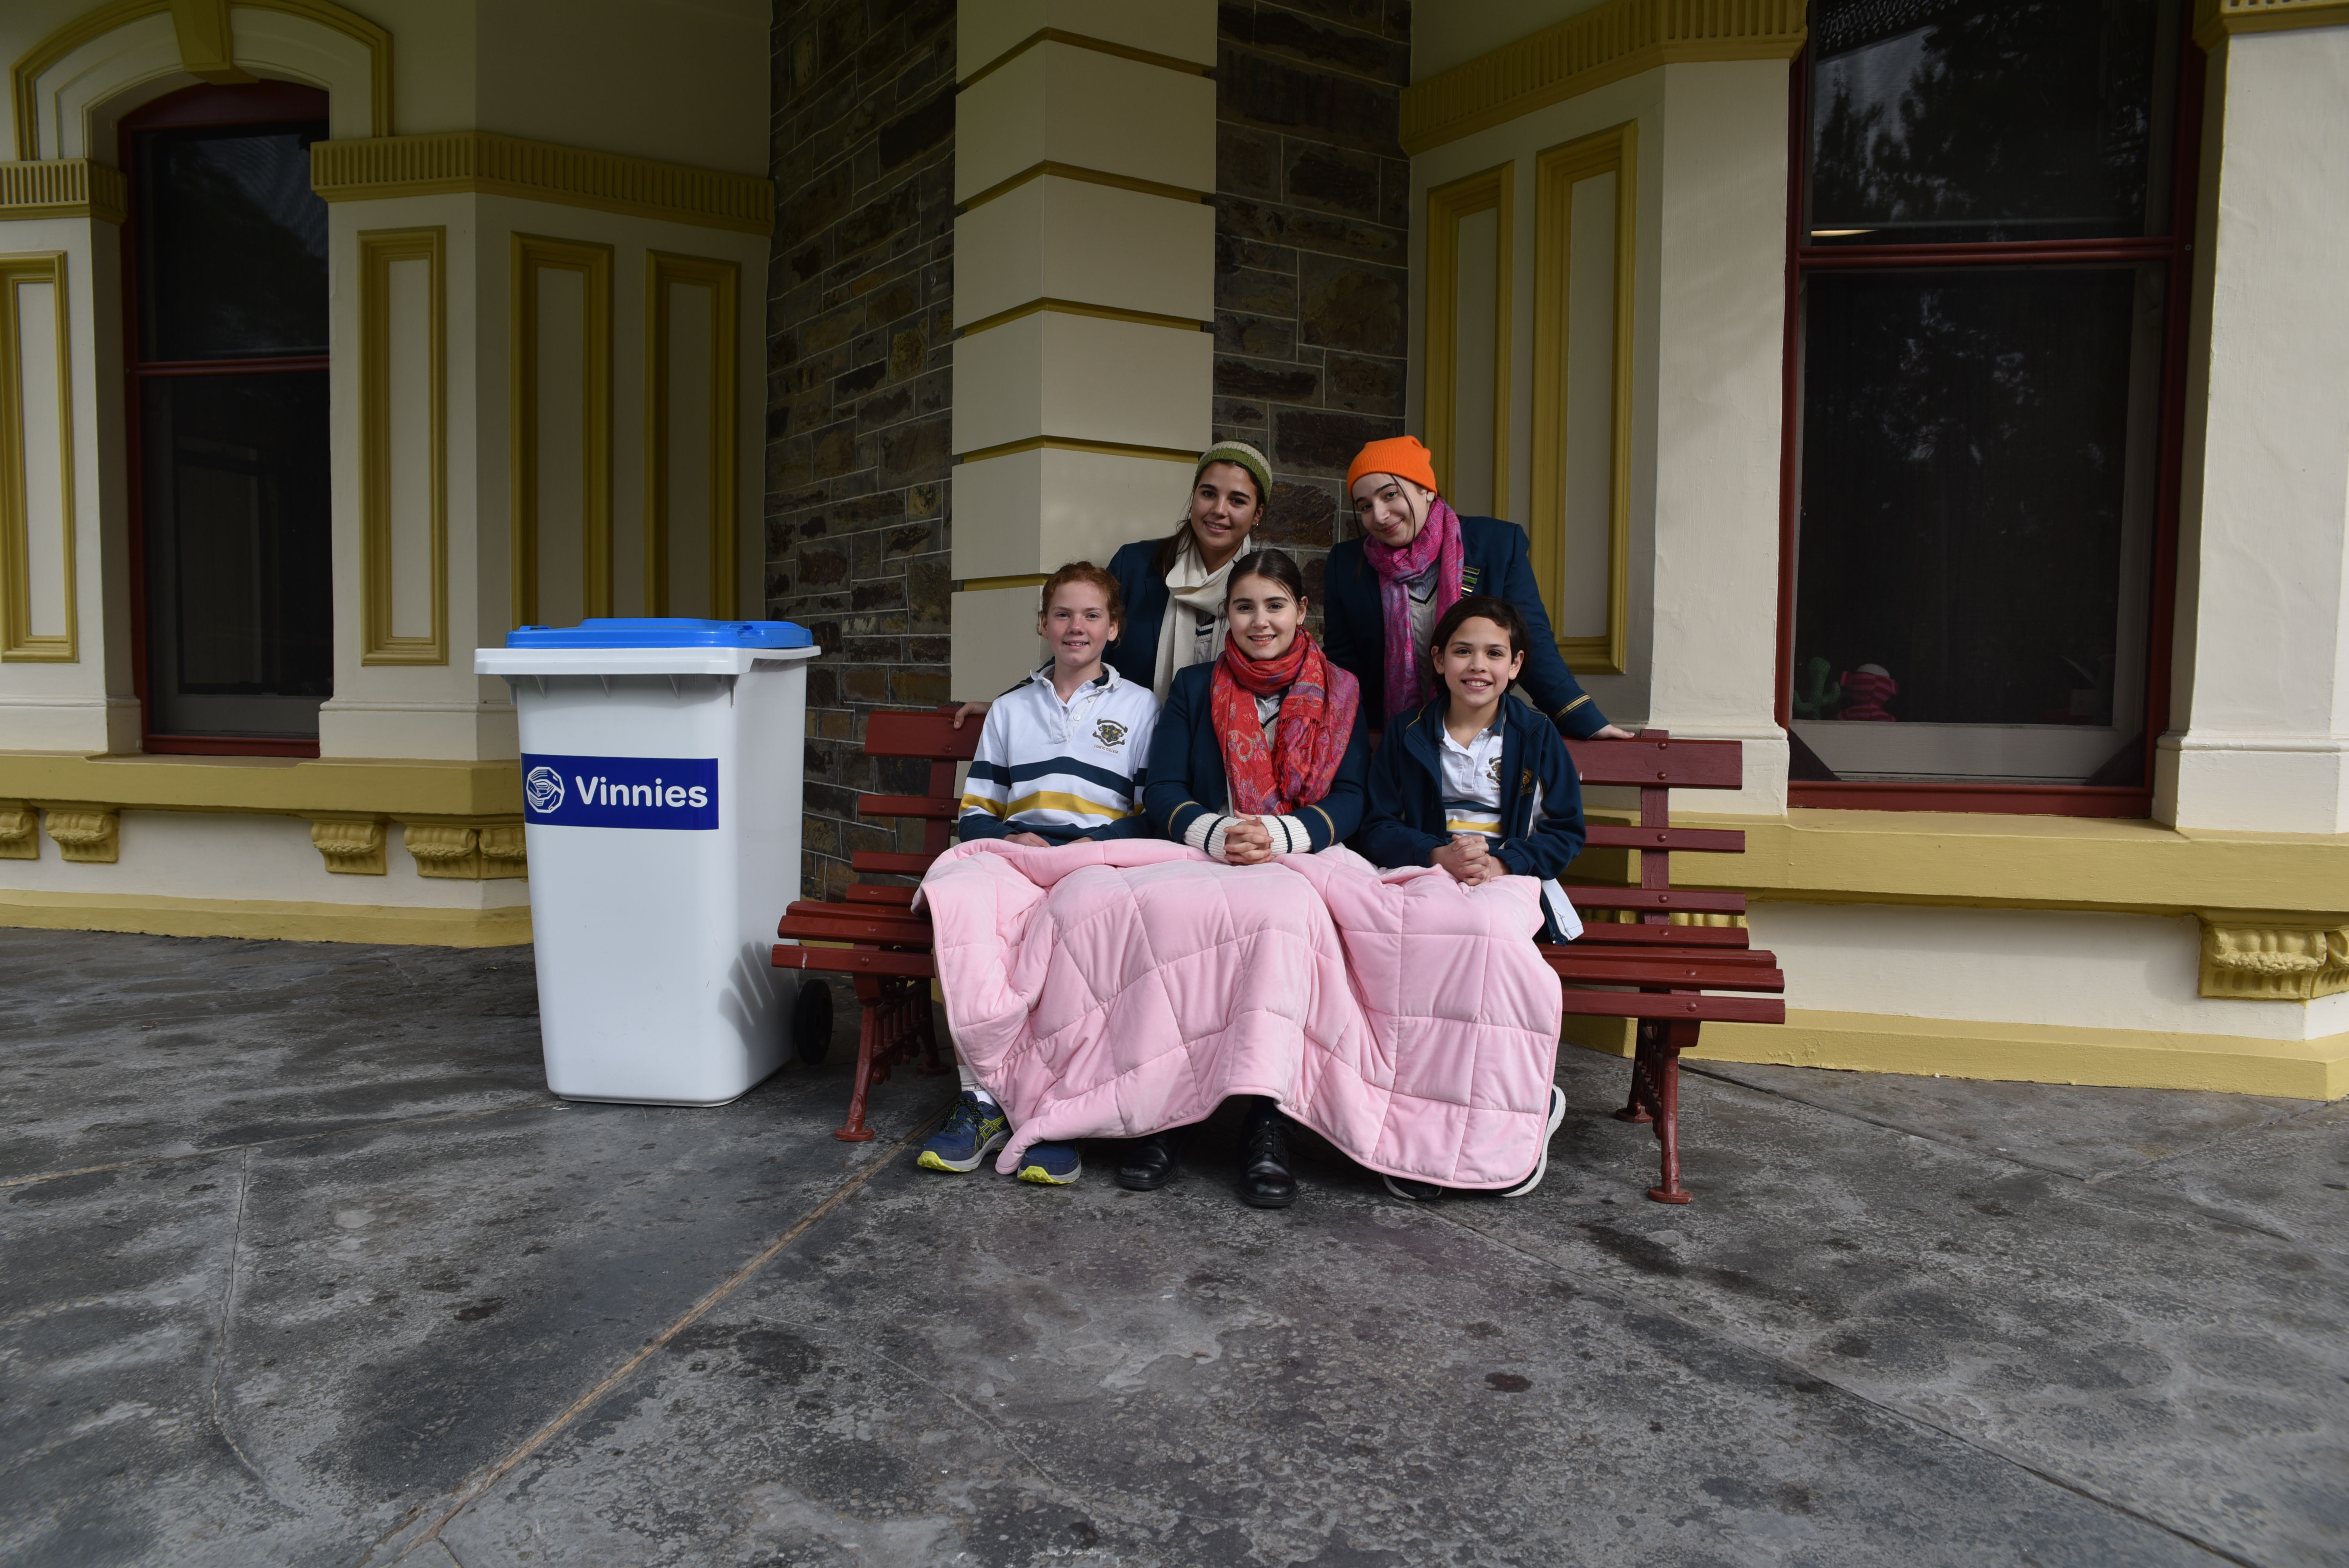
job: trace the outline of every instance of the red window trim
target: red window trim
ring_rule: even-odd
[[[1972,784],[1961,781],[1881,782],[1789,780],[1787,803],[1793,808],[1963,812],[2135,819],[2150,816],[2158,742],[2169,711],[2184,421],[2187,326],[2190,302],[2206,56],[2189,36],[2180,40],[2170,234],[2157,238],[1918,245],[1807,245],[1803,210],[1807,175],[1808,46],[1793,61],[1790,94],[1775,718],[1790,736],[1795,600],[1795,562],[1799,512],[1801,286],[1805,273],[1831,269],[2131,261],[2168,263],[2168,285],[2149,606],[2142,786]]]
[[[151,732],[150,690],[141,383],[149,377],[326,369],[326,356],[303,356],[228,361],[142,362],[140,358],[136,198],[120,228],[127,489],[130,520],[128,560],[133,688],[140,707],[142,749],[150,754],[317,758],[320,745],[316,738],[162,735]],[[189,88],[164,97],[125,115],[118,124],[119,160],[129,187],[134,191],[136,133],[146,130],[321,119],[327,113],[325,92],[295,84],[266,81],[248,85]]]

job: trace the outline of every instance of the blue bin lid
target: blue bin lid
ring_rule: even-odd
[[[573,627],[522,626],[508,633],[505,646],[545,648],[800,647],[812,645],[813,639],[809,630],[789,621],[725,621],[677,617],[590,618]]]

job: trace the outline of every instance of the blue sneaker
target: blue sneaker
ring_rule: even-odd
[[[1081,1173],[1081,1157],[1074,1144],[1068,1142],[1037,1142],[1025,1151],[1018,1176],[1021,1181],[1050,1185],[1067,1185],[1076,1183]]]
[[[970,1091],[965,1091],[940,1130],[929,1140],[916,1161],[919,1168],[954,1173],[966,1173],[973,1170],[1009,1140],[1009,1120],[999,1107]]]

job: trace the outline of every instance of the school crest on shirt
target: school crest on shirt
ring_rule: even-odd
[[[1488,759],[1485,771],[1488,782],[1497,789],[1501,782],[1502,758],[1497,753]]]
[[[1097,724],[1093,733],[1098,745],[1107,749],[1115,749],[1122,746],[1129,732],[1126,727],[1113,720],[1105,719]]]

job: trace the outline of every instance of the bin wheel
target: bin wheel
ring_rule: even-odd
[[[812,1067],[823,1064],[827,1057],[833,1028],[833,1008],[831,988],[823,979],[802,978],[792,1013],[791,1037],[795,1055],[802,1064]]]

